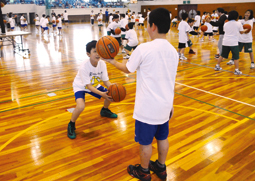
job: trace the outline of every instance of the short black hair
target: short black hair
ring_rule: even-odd
[[[157,26],[158,30],[158,33],[161,34],[165,34],[169,31],[170,27],[170,20],[169,11],[167,9],[163,8],[157,8],[153,10],[149,15],[149,21],[150,27],[151,27],[153,23]]]
[[[149,8],[147,9],[151,11],[151,9]]]
[[[187,22],[190,23],[194,22],[196,20],[194,20],[190,18],[189,18]]]
[[[188,18],[188,14],[186,13],[182,13],[181,17],[182,15],[182,20],[186,20]]]
[[[121,14],[121,17],[125,18],[125,14]]]
[[[208,12],[203,12],[203,14],[206,14]]]
[[[253,19],[253,10],[250,9],[245,12],[249,11],[250,13],[249,21],[251,19]]]
[[[224,13],[225,12],[223,8],[217,8],[217,11],[221,13]]]
[[[92,48],[96,48],[97,41],[95,40],[92,41],[86,44],[86,51],[87,53],[91,53]]]
[[[133,29],[133,26],[136,24],[133,22],[129,22],[128,25],[129,29]]]
[[[58,13],[58,17],[61,17],[60,13],[59,15]]]
[[[215,13],[215,10],[213,10],[213,13]]]
[[[200,15],[200,11],[197,11],[197,15]]]
[[[119,18],[119,15],[115,14],[113,15],[113,19],[115,19]]]
[[[224,11],[224,14],[228,14],[228,12],[226,11]]]
[[[66,9],[65,12],[67,12]]]
[[[47,15],[46,18],[49,18],[51,16]]]
[[[43,14],[42,17],[45,17],[45,14]]]
[[[242,16],[239,16],[239,19],[243,19]]]
[[[234,11],[230,11],[228,17],[229,22],[231,20],[237,20],[239,15],[237,11],[233,10]]]
[[[110,17],[112,14],[113,13],[110,13]]]

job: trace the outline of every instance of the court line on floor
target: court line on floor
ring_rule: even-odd
[[[195,77],[187,78],[189,77],[185,77],[183,78],[177,78],[174,80],[199,80],[214,79],[246,79],[253,78],[251,79],[255,78],[255,77],[199,77],[193,78]]]
[[[255,105],[254,105],[240,101],[230,98],[224,96],[214,93],[200,89],[195,87],[184,84],[178,82],[174,82],[177,84],[188,87],[192,89],[194,89],[205,93],[213,95],[226,99],[236,102],[246,105],[251,106],[249,107],[254,107],[255,109]]]

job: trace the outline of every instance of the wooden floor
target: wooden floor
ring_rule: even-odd
[[[134,120],[132,116],[134,104],[136,84],[136,73],[127,75],[119,71],[109,64],[107,66],[111,82],[124,84],[127,90],[127,96],[125,100],[119,103],[113,103],[110,108],[114,112],[118,114],[118,119],[110,119],[101,117],[99,113],[104,101],[86,95],[86,108],[77,121],[76,126],[77,139],[71,141],[67,136],[67,125],[72,114],[66,109],[75,108],[75,102],[72,87],[73,80],[82,61],[86,59],[85,44],[93,39],[106,35],[106,28],[100,33],[97,26],[92,27],[88,24],[70,24],[69,28],[64,28],[62,36],[46,36],[36,35],[34,26],[29,27],[32,34],[24,38],[24,45],[32,51],[30,57],[14,54],[11,46],[2,47],[3,56],[0,63],[0,180],[31,180],[36,181],[43,180],[47,181],[58,180],[87,180],[95,181],[104,180],[115,181],[136,180],[129,176],[126,169],[129,164],[139,164],[139,146],[134,140]],[[214,56],[217,52],[217,42],[209,42],[207,38],[204,42],[200,42],[198,37],[191,37],[196,55],[188,55],[186,50],[187,61],[180,62],[176,79],[174,106],[174,116],[170,123],[169,143],[170,147],[166,163],[168,176],[167,180],[176,181],[240,181],[244,180],[249,181],[255,180],[255,70],[250,69],[250,59],[248,54],[240,53],[240,69],[243,73],[242,77],[233,74],[234,67],[226,65],[226,59],[222,64],[223,70],[218,72],[214,71],[215,61]],[[178,45],[178,33],[176,28],[172,28],[166,36],[176,49]],[[145,30],[138,30],[137,32],[140,43],[150,41],[148,34]],[[155,140],[153,146],[153,160],[157,159],[157,148]],[[116,58],[121,62],[124,56],[120,52]],[[156,176],[152,174],[152,180],[159,181]],[[48,93],[55,93],[55,96],[49,96]],[[255,50],[255,42],[252,49]]]

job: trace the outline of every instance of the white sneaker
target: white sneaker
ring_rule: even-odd
[[[184,56],[181,56],[180,59],[182,60],[186,60],[188,59]]]
[[[252,62],[250,68],[250,69],[254,69],[254,62]]]
[[[123,48],[122,53],[126,53],[124,49]]]
[[[126,57],[122,57],[125,59],[129,59],[131,57],[128,55],[124,56]]]
[[[242,72],[238,70],[235,70],[234,74],[237,75],[242,75]]]
[[[216,70],[214,71],[219,71],[223,69],[221,67],[216,65],[214,69]]]
[[[227,61],[227,65],[234,65],[234,61],[231,59],[228,63]]]

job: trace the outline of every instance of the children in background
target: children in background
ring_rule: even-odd
[[[129,17],[128,12],[126,12],[125,19],[129,20]]]
[[[197,31],[198,31],[200,25],[201,19],[200,15],[200,11],[197,11],[197,13],[194,19],[194,30]]]
[[[189,38],[189,33],[190,27],[187,22],[188,20],[188,14],[186,13],[182,13],[182,20],[179,25],[178,27],[179,33],[179,42],[178,49],[179,59],[182,60],[186,60],[188,59],[184,56],[184,52],[185,48],[188,46],[187,42],[188,44]]]
[[[123,43],[125,39],[126,41],[125,35],[126,37],[126,25],[128,24],[128,20],[126,19],[124,13],[123,15],[122,13],[120,22],[121,28],[121,33],[122,45],[125,45]],[[122,50],[122,53],[125,53],[124,47]]]
[[[248,24],[251,25],[251,31],[248,33],[240,34],[239,37],[239,52],[241,52],[244,47],[244,53],[249,53],[250,58],[251,62],[251,64],[250,68],[253,69],[254,69],[254,57],[252,49],[252,43],[253,39],[252,35],[253,23],[253,11],[249,9],[245,12],[244,19],[241,20],[242,27],[244,24]],[[231,63],[232,65],[232,62]]]
[[[201,26],[204,25],[205,20],[204,22],[204,20],[207,13],[208,12],[203,12],[203,14],[201,20]]]
[[[10,13],[9,16],[8,22],[10,25],[11,32],[12,31],[14,31],[15,25],[15,20],[13,16],[12,17],[12,13]]]
[[[213,14],[211,15],[212,19],[211,21],[216,22],[219,16],[218,15],[215,10],[213,10]],[[217,26],[213,26],[213,32],[215,35],[218,31],[218,27]]]
[[[188,19],[187,23],[188,23],[190,27],[189,34],[193,35],[197,35],[201,34],[199,33],[195,31],[194,32],[193,25],[195,21],[196,20],[190,19]],[[188,44],[189,50],[189,54],[197,54],[193,51],[192,46],[193,44],[191,40],[189,38]]]
[[[213,29],[212,31],[213,28],[211,24],[210,25],[211,18],[209,17],[206,19],[205,20],[204,26],[205,24],[207,26],[207,30],[204,32],[203,33],[201,40],[202,41],[204,41],[204,36],[207,36],[208,34],[209,38],[209,41],[215,41],[215,39],[213,37]]]
[[[68,14],[66,10],[65,11],[63,15],[65,26],[69,27],[68,26],[68,21],[69,23],[68,18]]]
[[[52,15],[52,20],[53,32],[52,32],[54,36],[56,31],[56,35],[57,33],[56,25],[57,27],[56,22],[56,18],[54,12]]]
[[[40,22],[39,17],[37,13],[36,16],[35,21],[36,19],[35,23],[37,31],[37,34],[39,34],[39,32]]]
[[[143,181],[151,181],[151,176],[150,171],[152,171],[161,179],[166,179],[167,175],[165,163],[169,147],[168,137],[169,131],[169,119],[171,118],[173,105],[175,80],[178,64],[178,55],[174,47],[167,41],[166,36],[170,28],[170,20],[169,11],[164,8],[157,8],[152,11],[149,16],[149,24],[147,30],[152,41],[139,45],[134,51],[130,57],[128,62],[121,63],[113,59],[107,60],[111,64],[122,71],[128,73],[137,71],[137,77],[135,107],[134,111],[135,127],[135,141],[140,144],[140,158],[141,164],[131,165],[128,166],[127,170],[130,175]],[[158,159],[155,161],[150,160],[152,153],[152,142],[155,136],[157,141]]]
[[[230,51],[232,52],[232,56],[234,60],[235,67],[235,71],[234,74],[237,75],[241,75],[242,73],[239,69],[239,50],[238,41],[240,33],[242,34],[246,32],[248,30],[246,29],[244,30],[242,25],[238,22],[235,21],[238,19],[238,15],[239,15],[237,11],[231,11],[229,12],[229,16],[228,18],[229,22],[225,23],[223,28],[225,32],[222,45],[222,53],[218,60],[218,61],[215,67],[215,71],[218,71],[222,69],[220,66],[220,64],[223,58],[226,58],[227,60]]]
[[[136,16],[134,10],[131,16],[131,22],[135,23]]]
[[[41,20],[40,21],[41,33],[43,33],[43,31],[42,24],[45,18],[45,14],[43,14]]]
[[[142,16],[139,18],[139,22],[138,26],[141,27],[141,30],[144,25],[144,16]]]
[[[59,13],[58,15],[58,19],[59,23],[58,21],[57,26],[59,31],[59,35],[63,34],[61,33],[62,27],[61,15]]]
[[[112,23],[113,16],[111,12],[109,18],[109,23]]]
[[[42,23],[42,27],[43,29],[42,33],[45,33],[43,32],[47,30],[49,36],[49,27],[48,29],[49,21],[49,16],[48,14]]]
[[[130,22],[131,23],[128,23],[129,30],[126,32],[126,36],[125,37],[128,41],[125,47],[124,46],[125,50],[125,51],[127,55],[123,58],[125,59],[129,59],[130,57],[130,51],[135,50],[138,45],[137,32],[136,34],[135,30],[133,30],[134,23]]]
[[[101,60],[96,50],[96,45],[97,41],[90,41],[86,46],[86,51],[89,58],[82,63],[75,78],[73,83],[73,87],[76,103],[76,107],[73,112],[71,119],[68,125],[68,130],[67,134],[70,139],[76,139],[75,127],[75,123],[79,116],[85,108],[85,94],[89,94],[99,99],[102,97],[105,99],[103,108],[101,110],[100,115],[103,117],[113,118],[117,118],[116,114],[111,112],[108,108],[113,99],[107,95],[107,89],[99,84],[100,81],[102,80],[105,86],[108,88],[111,84],[109,81],[109,79],[105,62]]]
[[[101,28],[103,25],[103,20],[102,22],[103,17],[102,14],[98,13],[98,17],[97,18],[99,30],[101,33]]]
[[[94,27],[94,17],[95,15],[92,9],[90,16],[91,20],[92,27],[93,25]]]
[[[173,26],[176,27],[178,19],[177,20],[177,16],[175,16],[175,17],[172,21],[172,28]]]
[[[25,28],[25,23],[24,18],[25,20],[24,15],[23,13],[20,18],[21,30],[22,32]]]

